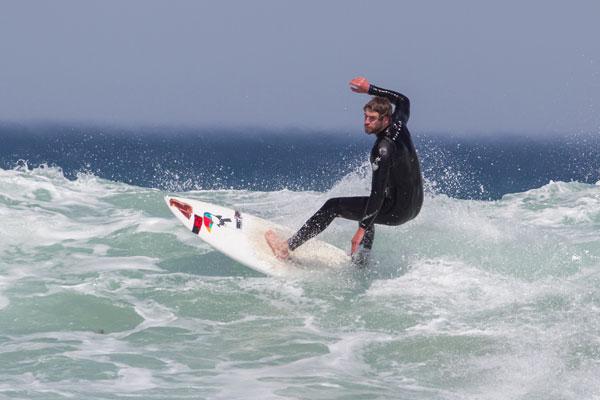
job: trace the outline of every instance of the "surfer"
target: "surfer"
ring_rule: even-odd
[[[419,161],[409,131],[406,126],[410,111],[409,99],[402,94],[372,85],[363,77],[358,77],[349,82],[351,90],[358,93],[364,93],[374,96],[363,108],[365,133],[376,135],[376,140],[370,154],[370,160],[372,168],[372,183],[370,196],[330,198],[292,237],[286,240],[280,238],[271,230],[265,233],[266,240],[275,255],[281,259],[289,258],[289,253],[321,232],[337,217],[358,221],[359,226],[351,241],[351,255],[355,257],[361,244],[367,253],[372,247],[374,239],[374,224],[393,225],[400,225],[416,217],[421,209],[423,198],[423,187]]]

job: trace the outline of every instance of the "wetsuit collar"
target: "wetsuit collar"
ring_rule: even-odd
[[[390,131],[391,125],[390,123],[389,125],[384,128],[379,132],[376,134],[377,138],[381,139],[382,138],[387,136],[387,137],[391,138],[392,136]]]

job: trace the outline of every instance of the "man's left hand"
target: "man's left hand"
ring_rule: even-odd
[[[365,234],[365,229],[359,227],[355,234],[354,235],[351,241],[351,255],[354,255],[358,249],[359,246],[362,241]]]

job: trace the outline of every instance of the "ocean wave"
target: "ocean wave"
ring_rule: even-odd
[[[401,227],[377,227],[372,266],[366,271],[306,281],[268,279],[222,256],[184,230],[164,205],[163,191],[107,180],[85,171],[68,180],[59,167],[21,167],[0,171],[0,338],[3,345],[0,392],[9,395],[19,386],[21,397],[40,392],[73,397],[137,395],[153,399],[156,390],[173,398],[190,398],[187,388],[206,397],[242,397],[246,384],[268,398],[283,392],[298,397],[342,390],[358,398],[377,392],[380,397],[394,397],[399,389],[407,396],[434,398],[470,398],[473,393],[484,393],[486,398],[498,398],[496,390],[505,390],[518,399],[523,393],[573,398],[572,393],[597,394],[598,328],[600,273],[600,185],[575,182],[550,182],[533,190],[505,195],[499,200],[462,200],[428,189],[421,215]],[[184,196],[232,206],[296,229],[329,197],[367,194],[370,185],[368,166],[364,164],[325,191],[191,190]],[[321,236],[326,240],[346,250],[357,223],[338,219]],[[550,391],[546,383],[558,379],[566,384]],[[538,373],[527,375],[533,365]]]

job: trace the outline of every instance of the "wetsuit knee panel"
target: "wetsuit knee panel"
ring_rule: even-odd
[[[339,216],[341,209],[340,202],[340,198],[330,198],[322,206],[320,211],[323,212],[337,216]]]

